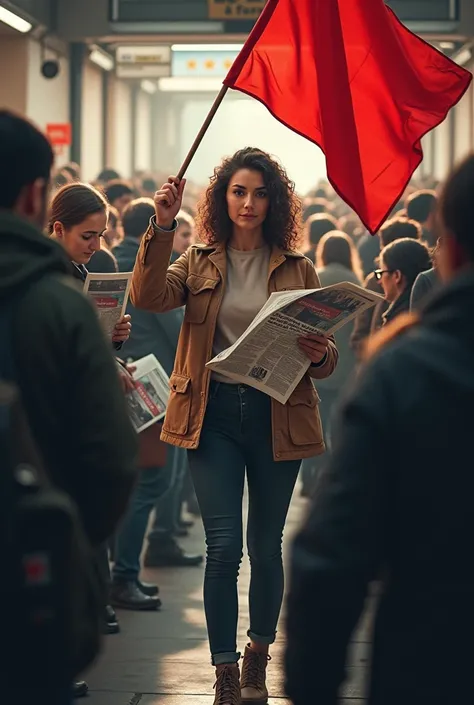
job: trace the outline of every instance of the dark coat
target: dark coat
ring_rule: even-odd
[[[30,425],[47,469],[56,485],[69,493],[77,503],[88,535],[94,544],[100,544],[112,534],[124,510],[135,479],[136,435],[131,425],[109,345],[105,340],[95,312],[69,275],[72,267],[61,246],[46,237],[27,222],[3,212],[0,216],[0,305],[14,305],[13,342],[17,380]]]
[[[127,312],[132,316],[132,332],[129,340],[124,344],[121,352],[122,356],[136,360],[153,353],[170,376],[173,370],[178,341],[184,314],[182,308],[161,314],[150,313],[136,308],[129,302]],[[139,247],[139,241],[132,238],[126,238],[114,250],[120,272],[128,272],[133,270]]]
[[[472,436],[474,397],[474,272],[470,271],[439,292],[422,314],[421,322],[398,337],[368,364],[341,413],[334,435],[332,454],[306,523],[295,541],[292,563],[292,586],[288,606],[287,691],[295,705],[336,705],[337,691],[343,680],[347,646],[363,608],[370,580],[383,573],[385,577],[384,590],[375,620],[370,705],[455,705],[469,700],[472,687],[474,612],[474,571],[472,565],[474,474],[472,470]]]
[[[87,266],[87,270],[92,273],[114,273],[118,271],[117,263],[114,254],[104,247],[102,249],[94,253]]]

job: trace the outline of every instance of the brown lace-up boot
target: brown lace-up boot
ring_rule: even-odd
[[[214,687],[216,692],[215,696],[214,705],[241,705],[240,678],[239,668],[237,664],[227,664],[217,668],[216,673],[217,679]]]
[[[270,656],[255,651],[248,646],[246,648],[243,662],[241,682],[241,699],[242,705],[266,705],[268,701],[268,691],[266,685],[266,670],[268,662],[271,660]]]

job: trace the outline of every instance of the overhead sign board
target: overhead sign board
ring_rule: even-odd
[[[119,46],[116,52],[116,60],[118,64],[137,65],[148,65],[153,64],[158,65],[171,64],[171,49],[169,45],[139,45],[137,46]]]
[[[264,8],[267,0],[208,0],[209,15],[209,19],[228,20],[256,20]]]
[[[393,9],[401,20],[405,22],[430,22],[428,21],[441,22],[454,21],[459,20],[459,4],[458,0],[385,0],[386,4]]]
[[[172,67],[172,76],[176,77],[217,78],[225,78],[238,54],[238,51],[216,51],[179,51],[173,52]]]

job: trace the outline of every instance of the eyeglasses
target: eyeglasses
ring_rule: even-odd
[[[393,273],[393,270],[386,270],[376,269],[378,270],[374,270],[375,277],[377,281],[380,281],[381,280],[384,273]]]

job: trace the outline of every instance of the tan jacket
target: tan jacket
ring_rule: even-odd
[[[174,233],[163,231],[152,225],[142,240],[133,275],[131,290],[131,300],[136,307],[157,313],[168,311],[181,306],[186,307],[173,373],[170,379],[171,394],[162,434],[162,440],[177,446],[192,449],[198,447],[204,416],[206,411],[211,370],[204,366],[211,358],[217,318],[224,291],[227,262],[225,245],[207,246],[195,245],[169,267]],[[325,452],[318,406],[319,398],[308,373],[303,379],[285,406],[272,399],[273,452],[275,460],[303,459]],[[285,252],[275,248],[271,256],[268,275],[269,294],[277,291],[320,287],[319,281],[312,263],[299,253]],[[326,361],[322,367],[310,367],[310,376],[321,379],[328,377],[336,367],[338,354],[335,344],[331,340]]]

